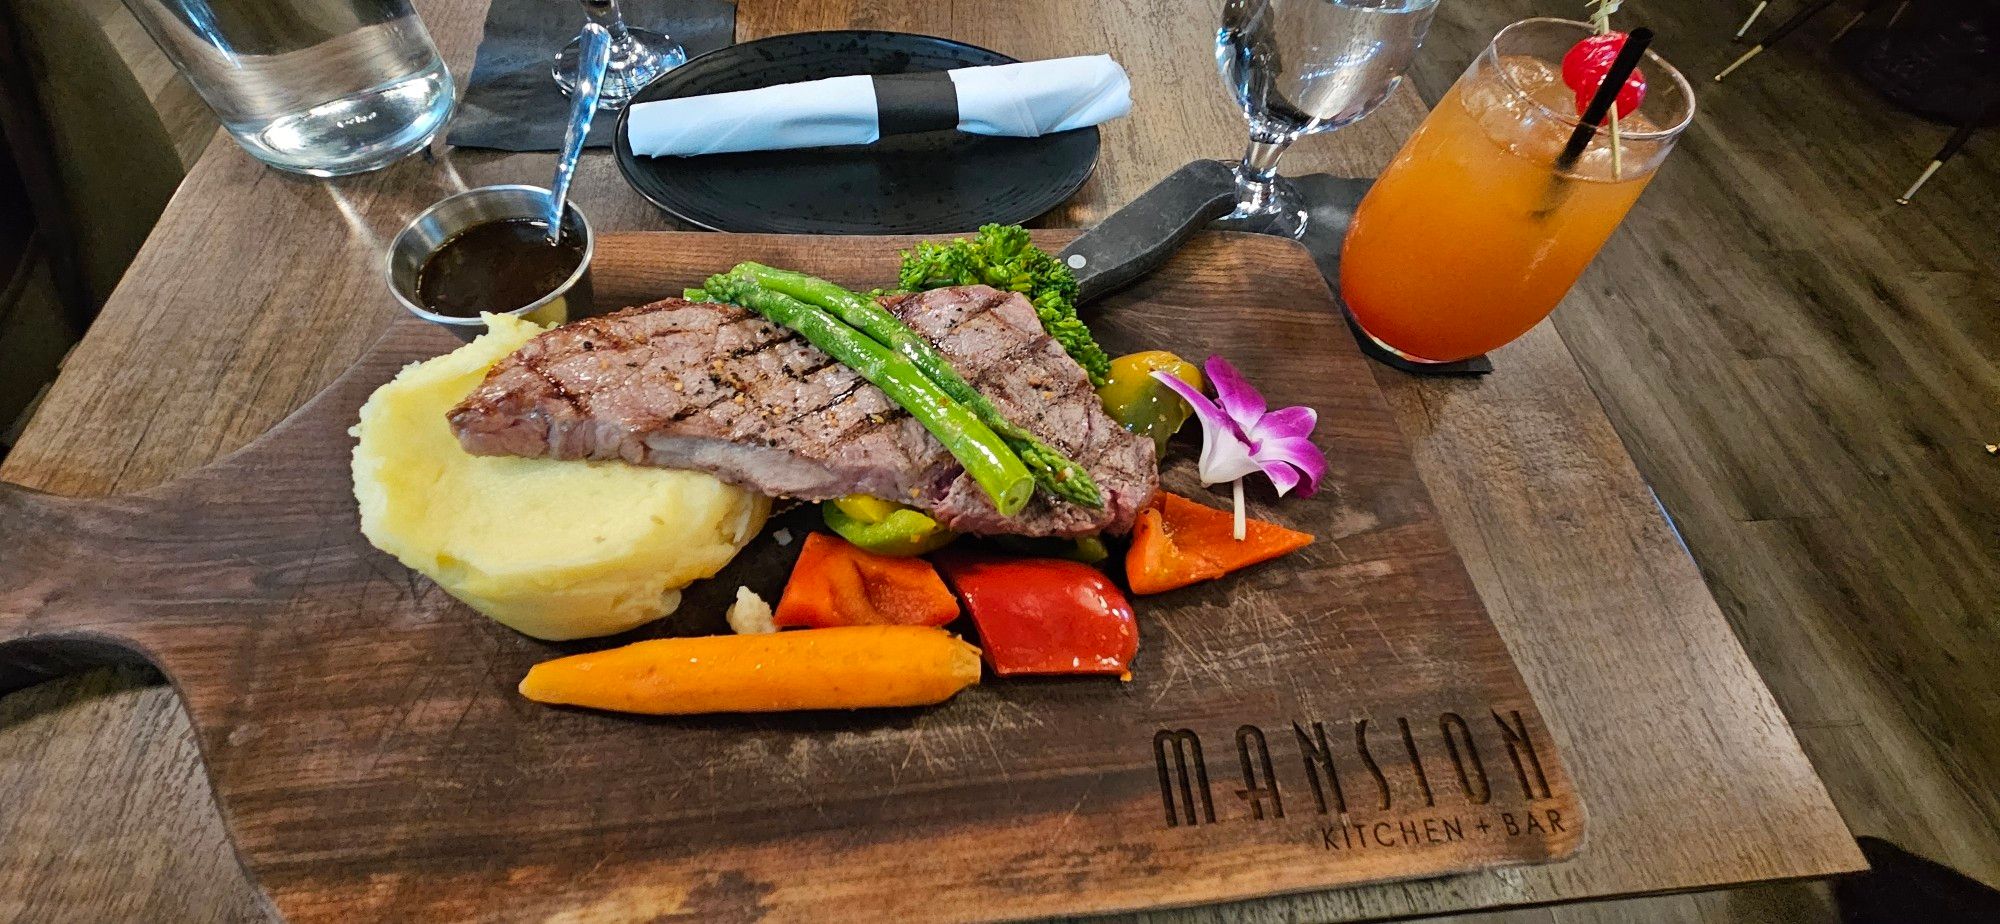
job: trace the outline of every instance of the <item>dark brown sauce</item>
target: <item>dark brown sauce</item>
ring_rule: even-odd
[[[555,245],[546,242],[547,222],[526,218],[501,220],[474,226],[450,238],[424,262],[417,276],[417,293],[421,304],[436,314],[457,317],[476,317],[481,311],[503,313],[530,305],[554,292],[571,276],[583,259],[582,237],[568,228]]]

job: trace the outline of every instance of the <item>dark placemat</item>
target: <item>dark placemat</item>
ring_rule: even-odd
[[[553,80],[550,69],[555,55],[580,31],[586,19],[580,4],[558,0],[493,0],[473,69],[446,138],[451,145],[518,151],[551,151],[560,148],[570,103]],[[623,0],[622,7],[627,24],[669,34],[683,45],[690,58],[729,45],[734,35],[734,5],[726,0]],[[594,121],[588,144],[594,147],[611,144],[617,119],[601,115]]]

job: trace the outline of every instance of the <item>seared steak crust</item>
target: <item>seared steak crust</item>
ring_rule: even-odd
[[[736,306],[671,299],[560,327],[534,339],[492,369],[484,383],[450,413],[450,422],[468,453],[570,459],[618,459],[633,463],[705,471],[760,493],[819,501],[855,492],[905,500],[962,533],[1049,536],[1126,531],[1158,487],[1152,441],[1131,435],[1107,416],[1081,368],[1044,331],[1030,304],[1019,295],[973,285],[884,299],[882,304],[935,344],[959,371],[1007,415],[1087,467],[1106,498],[1098,511],[1038,495],[1020,515],[1003,518],[940,443],[873,385],[790,332]]]

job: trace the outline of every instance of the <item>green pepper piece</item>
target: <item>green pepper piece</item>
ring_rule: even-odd
[[[1090,535],[1074,539],[1070,554],[1059,556],[1089,564],[1098,564],[1109,558],[1110,551],[1100,536]]]
[[[956,539],[956,533],[946,529],[929,516],[915,509],[899,507],[880,520],[872,522],[850,515],[834,501],[826,501],[821,506],[823,521],[835,533],[864,550],[884,555],[903,557],[922,555],[943,547]]]

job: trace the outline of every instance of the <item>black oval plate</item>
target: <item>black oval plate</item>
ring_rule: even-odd
[[[988,222],[1023,223],[1063,203],[1089,176],[1100,147],[1095,126],[1037,138],[993,138],[948,131],[889,137],[871,145],[678,157],[640,157],[631,152],[627,131],[628,106],[620,115],[614,144],[615,158],[626,180],[652,203],[681,220],[710,230],[801,234],[938,233],[966,231]],[[776,36],[715,50],[665,74],[635,95],[634,102],[734,91],[837,76],[934,71],[966,66],[1012,63],[1015,59],[986,49],[938,37],[882,31],[825,31]]]

